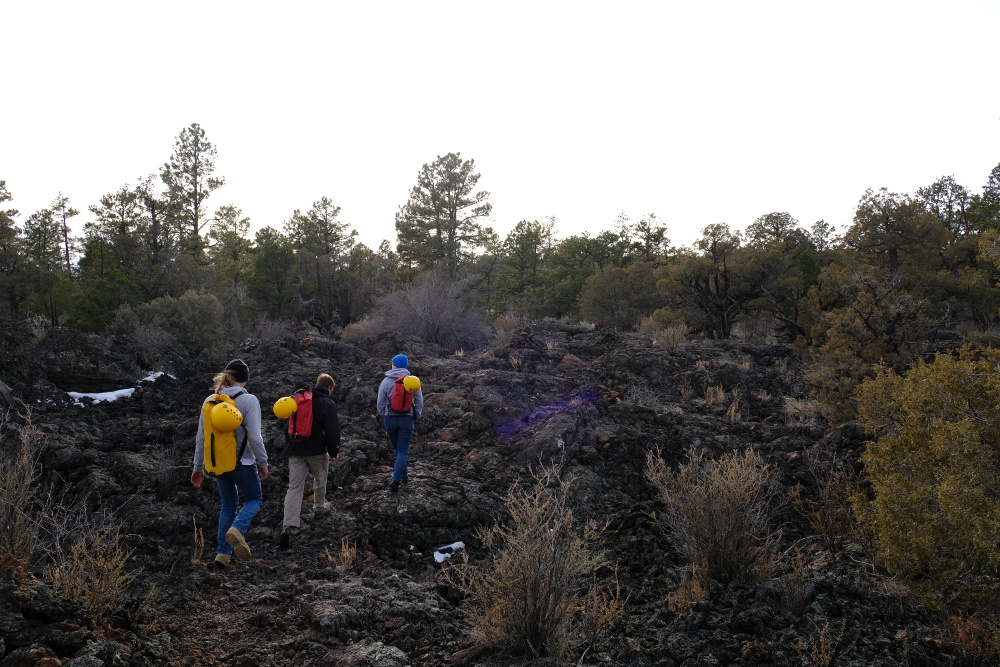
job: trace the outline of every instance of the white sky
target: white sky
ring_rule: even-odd
[[[160,170],[181,130],[196,121],[219,151],[216,173],[227,182],[207,200],[210,207],[232,203],[255,225],[280,227],[293,211],[328,195],[370,248],[395,237],[394,219],[423,165],[451,151],[473,159],[494,209],[490,224],[503,236],[520,220],[556,216],[558,237],[612,229],[622,210],[635,220],[655,212],[676,245],[691,245],[706,225],[722,221],[740,230],[764,213],[786,210],[806,228],[820,218],[838,227],[850,224],[855,205],[868,187],[909,193],[947,174],[977,193],[1000,160],[1000,96],[996,52],[1000,6],[995,0],[819,2],[678,1],[336,2],[5,2],[0,50],[3,98],[0,127],[0,170],[23,220],[64,192],[86,221],[99,197]]]

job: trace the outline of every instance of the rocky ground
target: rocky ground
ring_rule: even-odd
[[[815,489],[815,461],[856,460],[865,438],[856,423],[829,429],[819,417],[791,409],[802,396],[801,370],[787,346],[690,341],[668,351],[641,334],[618,334],[547,322],[517,332],[504,344],[462,354],[389,338],[362,345],[316,336],[247,342],[230,354],[245,359],[252,370],[249,387],[265,408],[265,438],[273,462],[262,509],[248,535],[253,557],[220,575],[204,567],[212,555],[219,499],[210,481],[199,491],[187,483],[199,410],[218,365],[167,364],[168,375],[144,381],[130,397],[111,402],[74,405],[66,391],[103,391],[128,387],[147,374],[122,342],[56,330],[40,338],[7,334],[0,359],[0,405],[30,405],[32,423],[42,434],[39,457],[42,486],[63,504],[113,513],[125,529],[135,580],[120,613],[102,619],[54,594],[43,578],[27,575],[9,559],[0,560],[0,667],[71,665],[506,665],[527,663],[524,658],[477,648],[459,596],[443,582],[436,551],[462,541],[472,559],[483,557],[476,530],[505,515],[503,496],[512,483],[528,484],[538,462],[561,461],[564,473],[572,476],[576,515],[607,522],[601,548],[610,564],[595,572],[605,583],[618,581],[625,605],[609,634],[570,665],[979,665],[945,619],[923,608],[876,568],[858,543],[831,551],[789,503],[780,514],[784,556],[772,576],[756,583],[717,585],[687,606],[676,604],[685,569],[655,517],[662,507],[644,473],[647,451],[658,450],[671,462],[681,461],[690,447],[716,454],[753,447],[779,468],[786,488]],[[278,422],[266,407],[322,372],[333,374],[345,440],[329,481],[330,513],[309,518],[287,552],[276,548],[287,476]],[[409,353],[412,371],[423,380],[425,405],[411,456],[410,483],[394,496],[388,488],[391,451],[374,412],[374,390],[393,353]],[[340,552],[345,542],[358,550],[347,568]],[[205,533],[206,553],[197,553],[195,525]],[[19,419],[9,406],[7,420]]]

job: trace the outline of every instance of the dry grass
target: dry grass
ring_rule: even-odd
[[[678,325],[670,326],[664,329],[659,330],[652,332],[652,344],[660,347],[668,351],[673,351],[688,341],[689,331],[688,325]]]
[[[796,647],[806,664],[812,667],[832,667],[843,642],[846,626],[846,619],[842,619],[838,626],[827,620],[822,627],[815,625],[816,631],[806,639],[798,638]]]
[[[697,604],[708,599],[708,592],[703,582],[697,567],[692,565],[682,571],[680,582],[677,587],[667,598],[667,606],[670,611],[681,613],[691,613]]]
[[[777,580],[778,590],[780,595],[782,608],[797,618],[801,618],[805,614],[811,595],[812,583],[809,577],[809,563],[812,555],[810,551],[799,549],[795,549],[789,563],[789,572]]]
[[[628,399],[633,403],[637,405],[657,410],[662,407],[662,402],[654,388],[644,381],[633,381],[628,384],[625,392]]]
[[[357,557],[357,546],[345,537],[342,539],[340,548],[338,554],[332,554],[327,548],[325,552],[328,562],[332,565],[337,572],[343,573],[349,571],[353,566]]]
[[[659,330],[653,317],[651,316],[641,317],[635,327],[635,332],[642,334],[652,334]]]
[[[785,415],[786,425],[793,426],[803,423],[809,420],[815,412],[819,411],[819,405],[815,400],[800,399],[792,397],[785,397]]]
[[[788,495],[792,506],[805,518],[820,537],[825,547],[834,554],[841,551],[849,539],[859,536],[853,501],[858,491],[848,474],[842,467],[811,468],[816,490],[813,497],[807,497],[805,490],[800,484],[792,488]]]
[[[513,338],[513,332],[505,329],[497,329],[490,346],[495,349],[508,347]]]
[[[742,421],[746,412],[746,406],[742,390],[738,386],[733,392],[732,400],[726,414],[727,420],[733,423],[737,423]]]
[[[31,421],[30,412],[26,412],[24,425],[13,424],[5,420],[0,424],[0,554],[7,554],[26,564],[31,558],[35,550],[38,527],[30,509],[35,505],[37,486],[35,479],[37,470],[37,451],[41,435]]]
[[[588,583],[585,578],[601,563],[592,546],[602,531],[593,521],[577,527],[567,496],[573,480],[560,479],[559,468],[544,468],[535,473],[534,485],[528,488],[513,486],[504,501],[511,518],[480,531],[478,536],[489,553],[483,565],[473,565],[464,551],[461,561],[444,571],[445,579],[470,597],[462,610],[468,617],[481,645],[508,650],[528,657],[551,656],[564,658],[588,644],[593,645],[619,615],[623,606],[618,588],[603,589],[593,580]]]
[[[648,453],[645,475],[657,488],[666,510],[658,518],[681,555],[701,576],[720,581],[757,580],[769,576],[775,563],[779,536],[771,525],[780,495],[775,471],[753,450],[728,454],[717,460],[708,460],[698,451],[689,452],[689,462],[681,465],[677,471],[672,470],[659,453]]]
[[[726,392],[722,385],[716,385],[712,386],[706,387],[705,392],[705,402],[709,405],[715,405],[723,403],[726,398]]]
[[[346,326],[341,335],[342,339],[347,342],[366,342],[374,340],[387,331],[387,328],[384,317],[376,316],[367,316],[362,319]]]
[[[694,394],[694,389],[690,377],[684,375],[679,391],[682,399],[686,401],[691,399]]]
[[[950,628],[957,642],[963,646],[965,650],[976,656],[986,656],[991,650],[991,633],[986,624],[978,614],[966,615],[960,613],[949,618]]]
[[[204,533],[202,529],[198,527],[196,518],[192,516],[193,524],[193,543],[191,557],[191,563],[196,566],[202,563],[205,551],[205,542]]]
[[[46,578],[66,598],[85,607],[101,618],[105,618],[123,609],[127,594],[135,574],[125,570],[132,551],[125,548],[122,535],[116,527],[104,526],[82,536],[71,545],[65,558],[50,565],[45,572]]]

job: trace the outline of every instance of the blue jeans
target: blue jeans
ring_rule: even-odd
[[[384,418],[384,425],[390,441],[394,448],[396,456],[392,479],[395,483],[408,478],[407,465],[410,444],[414,431],[414,419],[412,415],[389,415]]]
[[[232,554],[234,547],[226,542],[225,536],[230,527],[234,527],[245,535],[254,516],[258,513],[262,500],[261,486],[256,465],[238,464],[235,470],[216,478],[221,501],[217,539],[218,543],[217,554]],[[243,494],[244,503],[238,514],[239,493]]]

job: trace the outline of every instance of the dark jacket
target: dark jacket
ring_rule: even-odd
[[[341,436],[338,416],[335,402],[330,398],[328,387],[313,387],[313,425],[310,437],[305,441],[296,443],[286,438],[286,454],[290,456],[312,456],[327,453],[332,457],[338,456]]]

